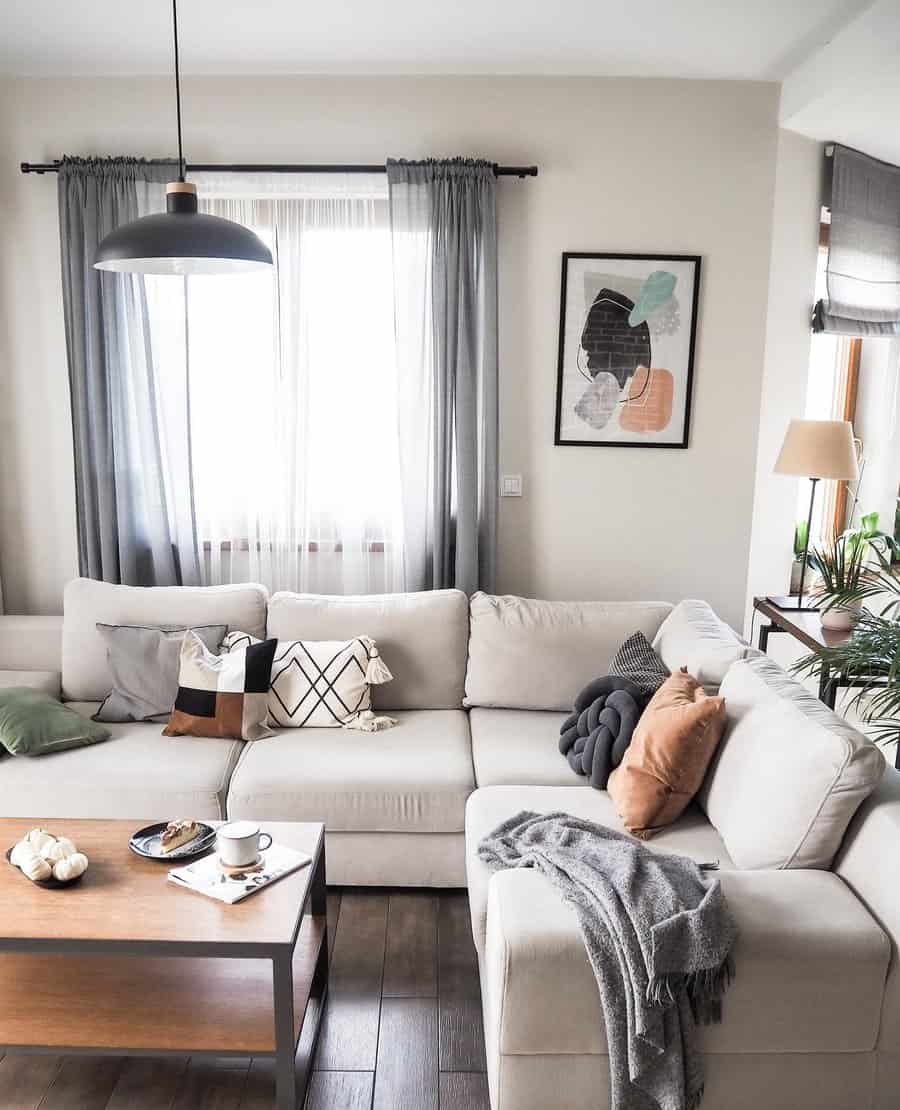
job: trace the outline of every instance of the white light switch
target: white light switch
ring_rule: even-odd
[[[523,483],[521,475],[502,475],[500,494],[504,497],[521,497],[523,492]]]

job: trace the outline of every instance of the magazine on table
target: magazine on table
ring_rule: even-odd
[[[217,855],[213,854],[184,866],[171,869],[168,873],[168,880],[180,886],[228,904],[234,904],[255,893],[288,874],[310,864],[312,859],[308,854],[275,844],[261,853],[262,863],[261,869],[226,873],[220,865]]]

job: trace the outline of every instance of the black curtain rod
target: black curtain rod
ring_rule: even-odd
[[[186,163],[186,172],[263,173],[344,173],[349,174],[360,173],[385,173],[386,169],[384,165],[339,164],[216,164]],[[496,176],[517,177],[521,179],[538,176],[538,166],[506,166],[494,164],[494,172]],[[60,164],[59,160],[47,163],[20,162],[20,171],[25,174],[33,173],[37,174],[54,173],[58,171]]]

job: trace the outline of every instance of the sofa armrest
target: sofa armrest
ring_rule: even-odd
[[[896,1052],[900,1041],[900,970],[898,956],[900,945],[900,858],[897,853],[897,846],[900,841],[900,773],[888,766],[878,787],[862,804],[851,822],[833,866],[834,870],[866,906],[888,936],[891,946],[891,958],[886,985],[879,1044],[883,1050]]]
[[[60,699],[61,687],[61,674],[57,671],[5,670],[0,670],[0,691],[16,687],[27,687],[47,694],[56,699]]]
[[[888,939],[864,906],[833,873],[812,870],[722,871],[718,876],[739,931],[735,949],[736,977],[725,998],[723,1023],[699,1029],[700,1050],[709,1053],[754,1052],[871,1052],[878,1036],[889,953]],[[482,969],[489,1068],[497,1077],[504,1054],[606,1054],[604,1019],[595,980],[574,911],[535,870],[525,869],[494,873],[489,884],[486,939]]]
[[[0,619],[0,670],[12,670],[54,672],[59,673],[61,669],[61,658],[62,616],[2,615]]]

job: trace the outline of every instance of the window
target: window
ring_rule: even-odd
[[[391,244],[385,179],[203,178],[197,175],[202,209],[252,227],[273,250],[274,272],[186,279],[152,278],[147,282],[155,363],[183,375],[187,357],[192,480],[198,530],[204,545],[210,582],[258,576],[274,588],[373,592],[392,588],[402,554]]]
[[[860,340],[828,333],[818,333],[812,335],[805,418],[817,420],[852,420],[859,360]],[[847,490],[844,482],[823,481],[820,486],[820,495],[816,501],[809,543],[827,543],[844,528],[847,514]],[[828,226],[822,223],[816,275],[815,301],[825,298]],[[804,482],[798,490],[797,520],[806,520],[810,491]]]
[[[897,505],[898,477],[900,473],[900,450],[898,378],[900,374],[900,339],[879,336],[860,338],[821,333],[812,335],[805,418],[811,419],[836,419],[852,421],[860,455],[860,479],[853,483],[826,481],[821,484],[822,494],[817,500],[810,542],[827,542],[848,527],[858,525],[861,514],[878,511],[881,531],[893,532]],[[827,258],[827,230],[821,240],[815,297],[817,301],[825,296],[825,265]],[[798,492],[797,520],[805,519],[808,508],[809,489],[804,486]]]

